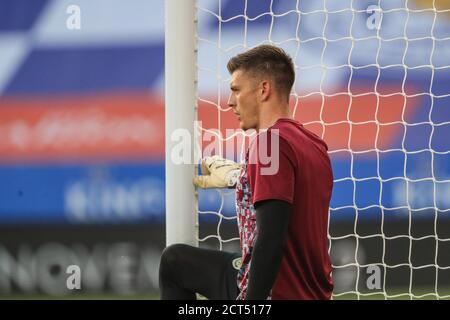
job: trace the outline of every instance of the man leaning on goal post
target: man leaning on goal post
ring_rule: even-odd
[[[280,48],[270,45],[260,45],[230,59],[227,66],[231,76],[229,105],[237,117],[243,130],[254,129],[259,133],[251,142],[242,165],[218,156],[208,157],[202,160],[202,175],[194,177],[193,182],[199,188],[217,188],[234,187],[236,191],[236,206],[241,252],[234,253],[195,247],[183,244],[174,244],[165,249],[161,258],[159,276],[161,299],[195,299],[197,293],[209,299],[228,299],[251,300],[274,299],[330,299],[333,291],[332,269],[328,248],[327,228],[328,224],[328,213],[333,184],[332,169],[325,142],[293,119],[289,105],[289,98],[295,78],[295,71],[291,57]],[[261,154],[269,154],[274,163],[261,160]]]

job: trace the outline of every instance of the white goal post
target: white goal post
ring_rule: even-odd
[[[165,7],[165,139],[166,155],[165,159],[166,183],[166,244],[185,243],[198,246],[198,209],[196,193],[192,181],[195,168],[194,164],[177,164],[173,162],[172,151],[177,142],[173,134],[180,129],[185,130],[194,136],[194,123],[197,118],[196,106],[197,102],[197,92],[196,75],[197,71],[196,36],[197,32],[195,0],[165,0]]]

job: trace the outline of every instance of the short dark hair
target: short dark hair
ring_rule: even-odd
[[[281,48],[271,45],[260,45],[237,55],[230,59],[227,65],[227,69],[231,74],[238,70],[242,70],[257,76],[267,76],[272,78],[279,93],[286,96],[288,100],[293,85],[295,80],[295,73],[293,61],[289,55]]]

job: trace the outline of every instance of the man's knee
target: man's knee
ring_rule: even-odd
[[[185,244],[174,244],[169,246],[164,249],[161,257],[160,266],[160,273],[166,273],[172,270],[177,270],[178,266],[183,263],[182,262],[183,253],[189,246]]]

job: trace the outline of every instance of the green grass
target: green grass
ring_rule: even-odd
[[[78,294],[76,295],[60,296],[38,295],[10,295],[0,296],[0,300],[159,300],[159,294],[140,295],[114,295],[116,294],[106,295]],[[387,292],[387,296],[379,292],[371,294],[360,294],[359,296],[355,293],[350,293],[335,295],[333,296],[333,300],[394,300],[411,300],[411,297],[408,292],[407,288],[403,289],[398,289],[394,291],[391,290]],[[434,289],[425,289],[427,288],[420,289],[414,288],[412,300],[437,300],[438,298],[434,293]],[[450,300],[450,288],[439,291],[439,298],[443,300]]]
[[[404,289],[404,290],[388,291],[386,293],[378,292],[370,294],[362,294],[350,293],[335,295],[333,296],[333,300],[397,300],[450,300],[450,289],[444,291],[440,290],[437,296],[433,290],[419,290],[415,289],[412,293],[412,295],[408,294],[408,289]]]
[[[0,300],[155,300],[159,299],[159,295],[87,295],[89,294],[83,295],[78,295],[61,296],[39,295],[16,295],[0,296]]]

